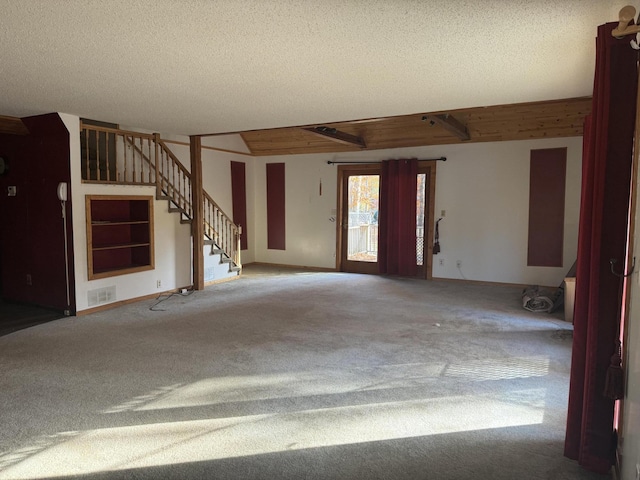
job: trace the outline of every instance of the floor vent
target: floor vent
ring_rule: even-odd
[[[110,303],[116,300],[116,289],[115,285],[110,286],[92,290],[87,291],[88,301],[88,306],[90,307]]]

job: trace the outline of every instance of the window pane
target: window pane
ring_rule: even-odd
[[[379,188],[379,175],[355,175],[348,178],[348,221],[347,260],[356,261],[377,262],[378,256],[378,210]]]
[[[417,204],[416,213],[416,257],[417,265],[422,266],[424,263],[424,246],[425,218],[426,174],[418,174],[417,179],[417,193],[416,200]]]

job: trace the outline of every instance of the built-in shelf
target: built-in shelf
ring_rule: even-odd
[[[153,196],[122,196],[86,195],[88,271],[89,280],[153,269],[154,265],[153,212]]]

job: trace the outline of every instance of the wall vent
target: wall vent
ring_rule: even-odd
[[[114,302],[116,299],[116,289],[115,285],[110,286],[92,290],[87,291],[88,306],[90,307],[104,304]]]
[[[204,269],[204,280],[207,281],[215,279],[215,268],[213,267],[209,267]]]

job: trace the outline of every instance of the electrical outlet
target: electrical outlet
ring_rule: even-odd
[[[157,280],[157,288],[161,288],[161,280]]]
[[[439,266],[444,266],[444,259],[442,258],[440,259],[439,260]]]
[[[461,260],[457,260],[456,262],[456,266],[457,268],[461,268]]]
[[[31,274],[26,274],[26,285],[32,285],[32,278]]]

